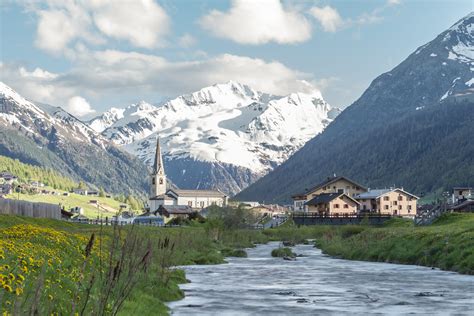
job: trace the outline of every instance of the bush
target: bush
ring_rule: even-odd
[[[292,257],[292,258],[296,257],[296,254],[292,252],[291,248],[285,247],[278,247],[280,248],[273,249],[271,253],[271,256],[274,257],[281,257],[279,258],[288,257]]]
[[[241,249],[235,249],[225,248],[221,250],[221,254],[226,257],[241,257],[246,258],[247,256],[247,254],[245,250]]]

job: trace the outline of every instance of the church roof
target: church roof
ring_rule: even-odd
[[[150,200],[174,200],[176,199],[172,196],[168,194],[160,194],[162,195],[158,195],[154,197],[150,198]]]
[[[173,190],[168,191],[176,194],[174,195],[185,197],[218,197],[222,198],[227,196],[225,194],[217,190],[190,190],[177,189]]]

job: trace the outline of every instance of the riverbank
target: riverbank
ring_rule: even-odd
[[[323,226],[287,227],[279,229],[270,230],[263,232],[272,240],[286,240],[300,243],[306,239],[315,239],[315,245],[328,255],[345,259],[419,265],[438,268],[455,272],[474,275],[474,213],[454,213],[447,214],[439,219],[431,226],[416,227],[411,220],[393,219],[380,227],[359,225],[352,225],[335,227]]]
[[[186,281],[184,272],[173,267],[183,265],[224,263],[224,257],[220,252],[223,243],[212,241],[205,229],[201,227],[169,228],[162,229],[151,227],[101,227],[93,225],[71,223],[62,221],[14,216],[0,215],[0,311],[8,314],[25,313],[36,310],[38,314],[69,314],[73,311],[83,314],[95,314],[102,310],[108,315],[118,311],[119,315],[141,314],[146,315],[162,315],[168,313],[164,302],[182,299],[183,294],[178,285]],[[237,237],[229,233],[226,237],[230,246],[246,247],[253,245],[245,240],[233,242]]]
[[[71,294],[81,292],[81,301],[87,293],[91,298],[87,303],[91,309],[97,309],[100,304],[104,285],[98,281],[88,288],[87,283],[92,281],[92,275],[115,274],[115,261],[111,265],[104,264],[107,258],[108,246],[115,237],[123,241],[132,236],[136,245],[133,249],[115,247],[116,257],[122,252],[129,262],[133,263],[133,257],[147,259],[148,265],[135,273],[138,277],[132,280],[134,284],[133,291],[126,297],[120,296],[119,285],[129,279],[124,279],[117,283],[118,288],[104,288],[113,293],[118,292],[117,297],[106,298],[113,301],[123,298],[118,315],[136,314],[168,314],[164,302],[182,299],[184,295],[178,285],[187,281],[182,270],[174,270],[174,266],[224,263],[224,256],[234,253],[245,257],[241,249],[270,241],[288,241],[292,244],[305,243],[309,239],[314,239],[317,247],[327,254],[346,259],[425,265],[467,274],[474,274],[474,214],[448,214],[430,227],[414,227],[411,221],[396,219],[379,228],[361,225],[339,226],[311,226],[297,227],[288,223],[281,227],[262,231],[248,230],[218,229],[211,225],[194,223],[191,227],[157,229],[153,227],[123,228],[118,236],[112,227],[101,228],[93,225],[77,224],[60,221],[10,216],[0,216],[0,262],[2,278],[2,310],[12,311],[14,305],[33,295],[37,288],[46,287],[44,280],[55,280],[38,300],[51,308],[43,311],[49,313],[60,306],[65,313],[71,309]],[[93,233],[95,237],[88,259],[83,258]],[[20,274],[27,279],[21,286],[15,286]],[[78,281],[78,271],[84,266],[82,279]],[[37,265],[29,265],[28,260],[34,254],[36,258],[31,258]],[[60,270],[61,279],[56,280],[52,277]],[[6,282],[11,285],[5,289]],[[26,267],[27,273],[21,273]],[[8,277],[11,272],[14,277]],[[22,265],[23,260],[28,264]]]

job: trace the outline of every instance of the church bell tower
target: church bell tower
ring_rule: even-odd
[[[151,176],[151,191],[150,198],[157,197],[155,196],[166,194],[166,175],[164,169],[163,161],[161,151],[160,144],[160,140],[158,136],[156,148],[155,158],[152,175]]]

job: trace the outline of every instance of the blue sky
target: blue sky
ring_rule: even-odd
[[[0,9],[1,17],[1,80],[30,99],[64,107],[80,117],[89,118],[113,106],[120,107],[142,100],[154,103],[216,83],[233,80],[248,84],[258,90],[283,95],[292,92],[319,89],[327,101],[334,106],[345,107],[357,99],[375,77],[393,68],[418,47],[429,41],[474,9],[472,0],[437,1],[419,0],[326,1],[252,0],[217,1],[125,0],[116,1],[96,0],[81,1],[67,0],[46,0],[42,2],[26,0],[2,2]]]

